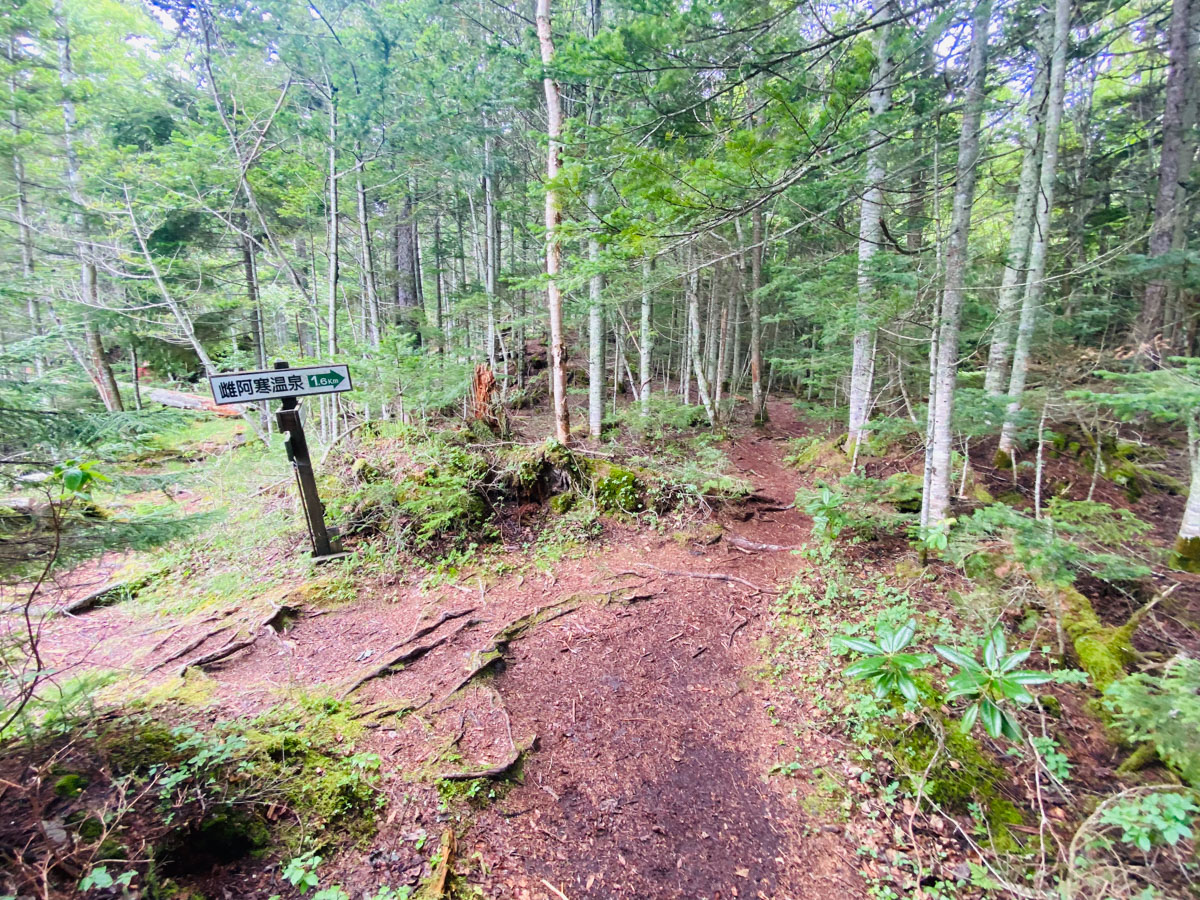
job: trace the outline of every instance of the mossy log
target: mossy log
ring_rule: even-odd
[[[1169,559],[1169,566],[1177,570],[1200,574],[1200,537],[1181,537],[1177,538],[1172,552]]]
[[[1089,676],[1098,690],[1102,692],[1112,683],[1125,675],[1128,668],[1138,657],[1132,645],[1132,637],[1150,605],[1138,610],[1121,626],[1110,626],[1102,623],[1088,598],[1072,587],[1043,582],[1038,582],[1038,589],[1060,620],[1064,632],[1070,640],[1076,658],[1080,666]]]

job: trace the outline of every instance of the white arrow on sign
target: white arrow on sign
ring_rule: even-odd
[[[353,389],[348,366],[337,364],[329,364],[310,367],[241,372],[209,376],[210,387],[215,401],[218,405],[253,403],[265,400],[321,394],[346,392]]]

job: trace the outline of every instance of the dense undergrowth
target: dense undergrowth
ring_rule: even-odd
[[[1102,898],[1188,897],[1198,873],[1194,828],[1200,808],[1199,680],[1184,628],[1177,645],[1140,649],[1136,633],[1176,588],[1160,586],[1168,549],[1131,506],[1143,498],[1177,492],[1177,484],[1155,468],[1165,457],[1115,443],[1085,445],[1054,433],[1036,465],[990,469],[958,457],[959,504],[951,527],[928,531],[916,526],[922,483],[902,466],[911,457],[916,430],[886,424],[850,457],[835,434],[798,440],[789,460],[812,481],[796,498],[813,518],[814,542],[802,553],[809,563],[777,605],[769,680],[781,692],[815,704],[847,742],[845,750],[815,754],[797,725],[795,758],[778,764],[782,774],[807,774],[815,789],[802,802],[850,822],[874,897],[897,897],[919,888],[928,897],[991,896]],[[847,662],[843,680],[811,661],[832,653]],[[1115,594],[1133,609],[1114,622],[1110,599]],[[776,724],[790,726],[781,703]],[[1190,616],[1185,604],[1171,618]]]

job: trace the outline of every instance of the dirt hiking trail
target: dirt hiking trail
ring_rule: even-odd
[[[799,479],[783,465],[785,441],[801,433],[793,409],[773,402],[770,426],[741,435],[727,451],[754,491],[749,503],[723,512],[709,544],[623,527],[581,558],[558,560],[542,571],[422,590],[401,575],[367,582],[355,602],[329,611],[304,609],[302,596],[265,597],[272,606],[295,604],[300,609],[291,626],[208,668],[214,697],[207,714],[215,721],[253,713],[299,691],[351,692],[368,722],[364,749],[381,755],[389,800],[370,848],[348,849],[330,861],[329,881],[364,890],[381,883],[415,885],[428,870],[426,842],[455,826],[457,883],[487,898],[659,898],[808,900],[865,896],[848,843],[803,810],[804,780],[770,776],[772,751],[788,734],[772,726],[759,675],[765,665],[760,649],[776,598],[801,566],[789,549],[809,537],[808,518],[792,507]],[[156,627],[117,606],[49,623],[46,644],[57,658],[123,671],[149,688],[172,678],[187,658],[221,646],[240,625],[237,611]],[[266,897],[279,891],[272,864],[243,859],[208,873],[215,896]],[[520,778],[495,780],[495,796],[461,810],[440,800],[433,785],[497,771]],[[402,667],[363,681],[399,651],[407,655]],[[248,623],[262,610],[244,612]]]

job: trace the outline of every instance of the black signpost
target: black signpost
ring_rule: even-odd
[[[210,376],[210,385],[217,404],[263,402],[273,395],[282,401],[275,418],[285,441],[286,452],[293,466],[315,560],[323,562],[345,556],[337,529],[326,525],[324,507],[319,497],[314,470],[302,423],[299,398],[315,394],[343,392],[351,389],[349,373],[345,366],[326,366],[297,370],[301,375],[292,375],[287,361],[276,361],[274,371],[289,370],[289,376],[272,376],[272,372],[248,372]]]

